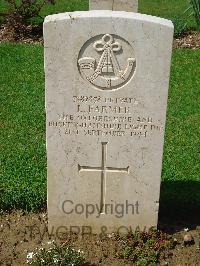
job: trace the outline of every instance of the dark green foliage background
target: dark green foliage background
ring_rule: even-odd
[[[188,8],[190,1],[188,0],[139,0],[139,12],[142,13],[151,15],[158,16],[170,19],[179,24],[183,24],[186,22],[188,28],[195,28],[197,27],[194,16],[189,17],[188,14],[183,15],[184,11]],[[89,9],[89,0],[56,0],[56,4],[54,5],[47,4],[41,11],[39,15],[42,17],[44,17],[50,14],[65,12],[69,12],[79,10],[83,11]],[[0,0],[0,12],[7,12],[8,8],[7,1],[5,0]],[[34,19],[31,21],[35,23],[42,23],[42,18],[38,17]],[[0,22],[4,20],[0,15]],[[22,0],[15,0],[19,2]]]
[[[43,47],[39,45],[0,44],[0,78],[1,112],[0,116],[1,122],[1,133],[0,138],[1,152],[0,156],[1,162],[0,189],[0,208],[5,210],[16,207],[31,210],[39,210],[46,205],[46,173],[45,128],[45,116],[43,58]],[[197,50],[181,49],[175,49],[173,55],[167,121],[164,158],[162,178],[161,201],[161,215],[163,210],[168,211],[169,207],[177,211],[184,210],[200,210],[200,155],[199,151],[200,147],[199,129],[200,123],[200,66],[199,62],[200,52]]]
[[[0,97],[1,101],[0,118],[0,160],[1,164],[0,181],[0,209],[5,210],[16,208],[37,211],[46,206],[46,168],[44,90],[43,53],[43,47],[39,45],[0,44]],[[169,98],[162,178],[160,216],[168,216],[176,214],[179,218],[183,216],[191,218],[200,212],[200,129],[200,50],[178,49],[173,51],[172,67]],[[182,13],[188,6],[190,0],[139,0],[139,8],[140,12],[172,19],[182,18],[183,22],[187,21],[188,27],[197,28],[193,17],[182,17]],[[88,0],[58,0],[55,6],[48,5],[40,12],[42,17],[50,14],[68,11],[83,10],[88,10]],[[0,0],[0,15],[8,10],[5,0]],[[34,18],[33,23],[42,23],[42,18]],[[1,23],[4,17],[0,17]]]

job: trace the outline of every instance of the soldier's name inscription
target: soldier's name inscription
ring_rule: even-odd
[[[56,121],[48,121],[48,126],[50,127],[59,128],[60,134],[71,135],[110,136],[114,136],[119,137],[127,135],[131,137],[142,137],[146,138],[156,132],[163,132],[163,127],[160,121],[154,121],[154,119],[147,114],[143,115],[138,114],[136,107],[140,105],[140,101],[134,98],[125,98],[93,96],[85,96],[73,96],[72,100],[75,112],[67,113],[64,112],[57,115]]]

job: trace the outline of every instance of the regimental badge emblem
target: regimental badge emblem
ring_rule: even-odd
[[[105,34],[103,35],[99,35],[87,41],[82,47],[78,57],[78,68],[81,75],[86,81],[93,85],[97,88],[103,90],[110,90],[117,89],[125,85],[134,75],[136,68],[136,61],[134,51],[131,45],[127,41],[117,35]]]

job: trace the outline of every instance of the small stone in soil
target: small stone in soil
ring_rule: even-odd
[[[194,240],[193,236],[189,233],[185,234],[183,239],[184,241],[184,245],[190,244],[194,244]]]

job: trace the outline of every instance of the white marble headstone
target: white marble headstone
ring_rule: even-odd
[[[149,227],[157,225],[164,136],[173,33],[173,26],[171,21],[155,17],[135,13],[104,11],[91,11],[60,14],[49,16],[45,19],[44,28],[46,89],[46,124],[48,175],[48,212],[50,229],[63,228],[69,231],[75,229],[81,232],[85,226],[90,226],[93,233],[100,233],[103,227],[106,232],[125,232],[129,229]]]
[[[134,12],[138,12],[138,0],[90,0],[90,10],[106,10],[121,11]]]

